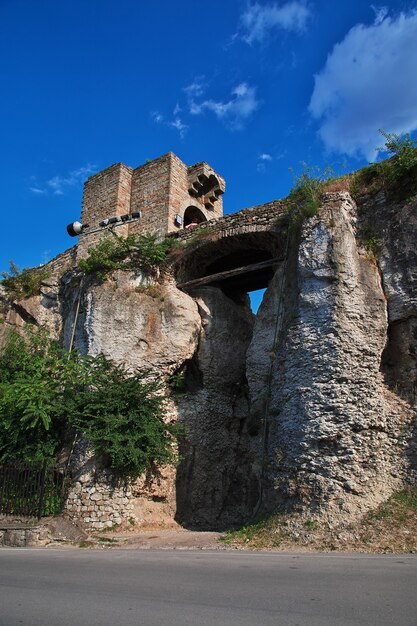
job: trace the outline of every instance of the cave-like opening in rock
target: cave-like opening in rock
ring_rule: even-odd
[[[270,284],[273,291],[274,274],[280,265],[285,247],[282,235],[276,232],[257,232],[204,241],[197,247],[191,247],[181,259],[176,275],[178,286],[194,298],[201,318],[201,330],[195,353],[184,367],[184,397],[178,401],[178,415],[186,433],[180,442],[181,461],[177,469],[176,492],[177,504],[176,519],[182,526],[204,530],[222,530],[239,526],[251,519],[260,497],[260,477],[257,464],[263,442],[259,425],[262,418],[265,376],[269,363],[269,354],[273,339],[275,316],[267,309],[275,304],[274,296],[267,298],[263,313],[255,316],[261,300]]]
[[[188,292],[203,286],[211,286],[220,288],[223,293],[234,300],[238,300],[250,293],[266,289],[283,257],[283,243],[281,235],[276,232],[255,232],[221,238],[215,241],[207,241],[185,255],[178,266],[176,274],[178,287]],[[254,298],[254,306],[257,311],[259,296]]]

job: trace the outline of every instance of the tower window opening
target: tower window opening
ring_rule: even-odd
[[[202,211],[196,207],[190,206],[185,210],[184,215],[184,220],[183,222],[184,228],[189,228],[194,225],[196,226],[208,220]]]

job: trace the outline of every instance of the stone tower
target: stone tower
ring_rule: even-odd
[[[90,232],[100,228],[102,220],[109,220],[118,225],[116,233],[125,237],[129,234],[156,233],[162,236],[166,234],[186,227],[191,222],[201,222],[223,216],[222,196],[225,190],[225,182],[205,161],[188,167],[172,151],[152,161],[146,163],[134,169],[121,163],[116,164],[90,177],[85,183],[82,207],[82,218],[83,230],[79,237],[78,256],[85,256],[89,247],[96,245],[107,231]],[[126,216],[140,213],[140,218],[130,223]]]

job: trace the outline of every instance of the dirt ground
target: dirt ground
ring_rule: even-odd
[[[331,551],[376,553],[417,553],[417,487],[408,487],[394,495],[377,509],[368,513],[361,518],[347,525],[332,527],[318,520],[307,519],[301,517],[278,514],[267,519],[228,533],[191,531],[178,526],[143,528],[128,524],[104,531],[86,531],[64,518],[58,517],[46,519],[42,525],[43,546],[65,545],[99,549],[105,548],[203,550],[257,550],[306,551],[310,552]]]
[[[215,532],[200,532],[187,530],[177,526],[169,528],[141,528],[129,526],[121,527],[107,531],[89,532],[61,517],[55,517],[45,520],[43,527],[48,531],[49,539],[43,544],[51,547],[58,545],[78,546],[82,548],[109,548],[113,547],[135,549],[176,549],[180,550],[195,549],[205,550],[210,549],[231,549],[220,541],[221,533]]]
[[[207,549],[224,549],[227,547],[219,542],[220,533],[212,532],[203,532],[191,531],[183,529],[150,529],[137,532],[114,532],[107,534],[99,535],[95,535],[95,539],[100,545],[116,546],[120,548],[159,549],[177,549],[181,550],[194,549],[206,550]]]

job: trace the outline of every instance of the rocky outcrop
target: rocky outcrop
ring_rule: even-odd
[[[83,353],[94,355],[103,353],[130,369],[150,369],[167,376],[179,368],[184,361],[191,358],[196,348],[201,324],[197,306],[191,297],[177,289],[174,283],[168,281],[163,284],[153,283],[142,275],[136,276],[119,270],[108,280],[102,283],[85,283],[81,289],[81,306],[77,326],[75,345]],[[75,289],[70,281],[62,296],[67,305],[64,328],[64,341],[68,344],[74,321],[77,299],[79,295],[79,285]]]
[[[44,281],[41,286],[41,293],[32,297],[15,301],[11,303],[8,299],[4,290],[0,288],[0,318],[2,322],[0,326],[0,346],[3,345],[6,334],[11,329],[20,330],[27,324],[46,327],[51,336],[57,339],[60,337],[62,326],[62,317],[59,296],[59,292],[60,286],[58,281],[52,280]]]
[[[413,199],[402,203],[388,201],[381,191],[375,198],[364,198],[360,205],[360,211],[366,228],[371,229],[370,224],[378,245],[378,262],[381,272],[384,291],[387,301],[388,319],[387,344],[382,360],[382,368],[387,382],[392,390],[411,402],[415,401],[417,394],[417,252],[416,244],[417,238],[417,199]]]
[[[74,247],[59,255],[48,263],[44,268],[47,278],[41,282],[39,293],[28,298],[12,301],[8,297],[6,290],[0,284],[0,348],[4,343],[5,336],[10,329],[21,329],[27,324],[46,327],[52,338],[56,339],[60,338],[65,317],[61,306],[62,302],[60,298],[61,278],[63,274],[74,267],[76,248]]]
[[[375,505],[390,493],[399,483],[399,454],[397,438],[402,425],[401,407],[394,415],[385,398],[380,362],[386,339],[387,319],[386,305],[378,268],[358,252],[355,237],[355,207],[348,194],[328,194],[319,216],[310,220],[304,226],[298,253],[297,296],[275,364],[271,406],[269,452],[269,491],[272,501],[274,490],[282,501],[297,501],[315,511],[354,510]]]
[[[390,204],[383,195],[359,198],[359,210],[347,192],[326,193],[318,215],[305,221],[298,233],[293,233],[284,259],[284,229],[267,231],[275,259],[283,258],[270,282],[256,318],[251,311],[246,293],[223,292],[218,286],[201,287],[187,294],[177,288],[172,277],[156,283],[138,272],[116,272],[103,283],[84,280],[74,271],[43,287],[42,296],[9,306],[3,299],[4,327],[34,320],[36,324],[45,324],[69,346],[73,333],[78,351],[93,355],[103,352],[129,369],[146,368],[166,378],[179,371],[185,375],[185,394],[169,400],[169,420],[179,420],[183,426],[179,468],[161,469],[159,476],[146,476],[134,484],[116,485],[82,440],[76,444],[72,467],[74,483],[68,501],[67,514],[97,529],[129,519],[145,524],[178,522],[193,528],[222,529],[250,521],[257,514],[293,508],[308,516],[323,516],[331,523],[352,518],[377,505],[408,480],[415,480],[417,464],[416,437],[414,432],[417,365],[417,242],[416,203]],[[364,246],[365,233],[372,222],[380,249],[378,259]],[[203,267],[204,243],[200,243],[197,266]]]
[[[72,281],[68,280],[62,295],[66,308],[64,331],[64,340],[67,346],[76,323],[75,346],[82,353],[93,355],[103,353],[130,370],[148,370],[166,379],[192,357],[196,349],[201,323],[196,303],[186,294],[178,290],[172,282],[154,283],[144,276],[118,271],[105,283]],[[107,470],[95,459],[85,441],[81,440],[77,443],[73,456],[72,467],[73,486],[68,496],[67,513],[72,519],[81,519],[87,525],[96,529],[102,529],[127,520],[144,525],[159,523],[166,524],[172,523],[175,512],[175,468],[160,468],[156,473],[142,478],[134,484],[115,481]],[[166,415],[170,421],[177,421],[176,405],[171,401]],[[75,320],[78,298],[81,303],[77,320]]]

